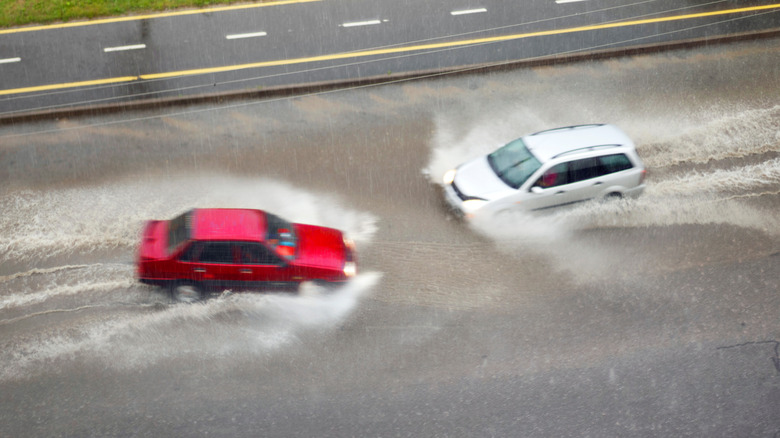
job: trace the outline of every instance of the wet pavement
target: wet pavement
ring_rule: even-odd
[[[276,100],[41,122],[0,128],[0,392],[0,436],[774,436],[780,433],[779,284],[780,274],[780,131],[778,40],[764,40],[695,50],[373,87]],[[194,206],[263,208],[292,220],[340,228],[356,239],[362,272],[350,285],[332,292],[306,286],[301,295],[232,294],[197,305],[172,304],[162,291],[138,284],[133,277],[133,257],[143,219],[168,218]],[[635,201],[588,204],[539,216],[519,213],[466,225],[445,210],[436,182],[448,168],[521,135],[552,127],[595,122],[615,123],[633,137],[649,170],[647,193]]]

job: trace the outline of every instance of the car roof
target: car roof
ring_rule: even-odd
[[[266,234],[267,226],[266,213],[260,210],[246,209],[196,209],[192,211],[191,226],[191,238],[198,240],[230,240],[253,241],[263,241]]]
[[[524,143],[540,161],[546,162],[561,155],[578,151],[586,152],[594,150],[598,147],[610,148],[615,147],[623,147],[634,148],[634,143],[625,133],[614,125],[604,124],[592,124],[590,125],[579,125],[552,129],[539,132],[523,137]]]

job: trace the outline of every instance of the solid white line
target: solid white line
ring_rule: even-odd
[[[17,57],[16,58],[12,58],[0,59],[0,64],[9,63],[13,63],[22,61],[21,60],[21,58]]]
[[[367,21],[355,22],[343,23],[342,26],[345,27],[352,27],[361,26],[372,25],[381,24],[381,20],[371,20]]]
[[[477,8],[479,9],[462,10],[456,11],[452,11],[450,12],[452,16],[470,14],[487,12],[487,8]]]
[[[135,45],[121,46],[115,47],[103,48],[104,52],[110,52],[121,51],[132,50],[145,49],[147,45],[143,44],[137,44]]]
[[[262,32],[258,32],[239,34],[235,34],[227,35],[226,38],[230,40],[235,39],[251,38],[256,37],[265,36],[268,34],[265,32],[260,31]]]
[[[588,1],[586,0],[555,0],[555,3],[558,4],[574,3],[577,2]]]

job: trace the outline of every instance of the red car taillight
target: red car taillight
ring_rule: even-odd
[[[640,184],[644,183],[645,177],[646,179],[647,170],[645,169],[643,169],[640,174],[639,184]]]

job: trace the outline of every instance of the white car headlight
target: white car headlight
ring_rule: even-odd
[[[463,211],[467,214],[472,213],[478,210],[484,206],[487,202],[486,200],[478,199],[470,199],[462,202],[462,207]]]
[[[445,185],[447,185],[451,184],[454,180],[456,174],[456,170],[455,169],[451,169],[446,172],[443,177],[443,181]]]

